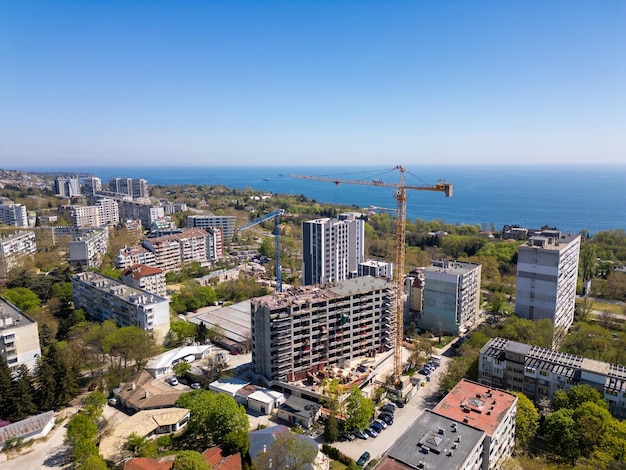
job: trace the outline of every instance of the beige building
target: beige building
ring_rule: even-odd
[[[34,370],[41,353],[38,332],[38,325],[34,320],[27,316],[16,307],[0,297],[0,355],[3,356],[10,368],[15,369],[23,364]]]
[[[211,235],[206,230],[193,228],[195,229],[188,229],[179,234],[175,234],[154,238],[149,238],[143,241],[143,247],[155,254],[157,266],[167,272],[179,270],[182,264],[194,262],[198,262],[202,265],[207,265],[209,261],[209,251],[211,244]]]
[[[155,255],[156,254],[140,245],[121,248],[115,260],[115,265],[117,269],[124,269],[139,264],[157,267],[157,260]]]
[[[166,295],[166,286],[165,273],[162,269],[141,264],[136,264],[123,270],[121,274],[121,280],[126,284],[131,286],[157,295],[163,297]]]

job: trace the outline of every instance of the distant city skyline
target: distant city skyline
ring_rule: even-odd
[[[626,2],[616,0],[520,2],[474,1],[423,2],[413,1],[248,1],[120,2],[109,0],[93,2],[35,0],[27,2],[0,1],[0,168],[108,166],[362,165],[557,164],[623,164],[626,159]]]

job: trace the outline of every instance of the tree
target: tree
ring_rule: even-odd
[[[125,446],[132,454],[135,457],[155,457],[157,453],[156,443],[148,439],[144,436],[140,436],[135,431],[128,436]]]
[[[10,398],[11,400],[12,384],[12,373],[6,362],[4,356],[0,354],[0,416],[5,417],[10,415],[11,405]]]
[[[366,428],[374,413],[374,404],[372,400],[365,397],[357,385],[353,385],[346,399],[346,412],[347,416],[346,425],[348,429],[352,429],[356,428],[361,429]]]
[[[553,452],[573,462],[580,456],[579,439],[576,428],[576,423],[572,417],[573,411],[566,409],[560,409],[547,416],[544,422],[544,433],[548,441]]]
[[[595,450],[602,441],[607,430],[611,425],[614,419],[611,415],[607,408],[592,402],[584,402],[575,409],[572,416],[577,426],[581,451],[583,455],[588,456]]]
[[[533,403],[524,393],[512,391],[511,393],[518,397],[516,409],[517,414],[516,418],[515,433],[516,442],[520,448],[526,448],[535,436],[538,430],[540,417],[538,412]]]
[[[2,295],[2,297],[14,305],[19,309],[27,313],[38,309],[41,304],[40,298],[31,290],[25,287],[15,287],[17,288],[6,289]]]
[[[7,417],[14,421],[18,421],[27,418],[28,416],[36,414],[37,410],[34,397],[35,393],[30,372],[27,366],[23,364],[18,367],[15,379],[12,383],[10,394],[8,398],[10,409]]]
[[[317,444],[309,438],[303,435],[299,435],[287,430],[276,435],[273,443],[263,452],[258,455],[254,462],[255,469],[260,470],[281,469],[300,469],[313,468],[313,464],[318,452]]]
[[[73,416],[68,423],[65,438],[65,444],[71,448],[73,462],[79,465],[85,462],[90,456],[98,454],[98,450],[96,445],[96,441],[98,430],[96,425],[91,418],[86,415],[80,413]]]
[[[207,463],[203,455],[196,451],[187,450],[183,450],[178,453],[171,468],[174,470],[211,470],[211,466]]]
[[[103,392],[96,390],[91,393],[83,398],[82,402],[84,413],[93,419],[98,419],[102,416],[103,409],[107,402],[107,397]]]
[[[338,439],[339,435],[339,429],[337,419],[332,412],[327,419],[325,423],[324,432],[324,440],[328,443],[334,442]]]
[[[108,470],[108,466],[104,460],[101,455],[97,454],[95,455],[89,455],[85,460],[78,468],[78,470]]]
[[[170,330],[168,338],[168,347],[179,347],[191,341],[196,337],[198,328],[194,323],[183,321],[175,321],[170,324]]]
[[[567,391],[557,390],[553,396],[552,407],[555,411],[562,409],[569,409],[574,410],[584,403],[590,402],[596,404],[602,408],[608,409],[608,405],[606,402],[597,390],[589,385],[584,384],[574,386]]]
[[[185,361],[184,360],[176,363],[173,367],[174,374],[178,377],[184,377],[189,370],[191,369],[191,365]]]

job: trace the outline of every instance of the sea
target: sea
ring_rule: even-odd
[[[585,229],[592,235],[601,231],[626,229],[626,164],[620,165],[540,165],[450,166],[407,166],[403,177],[407,186],[429,187],[443,180],[453,185],[453,196],[448,198],[442,192],[415,190],[407,190],[407,220],[421,219],[426,221],[437,220],[456,225],[464,224],[477,225],[484,230],[501,230],[504,225],[515,225],[528,228],[553,227],[567,233],[579,233]],[[340,204],[365,208],[372,206],[395,209],[394,188],[350,183],[356,181],[382,181],[393,184],[400,183],[400,172],[391,167],[322,167],[305,166],[283,167],[259,166],[222,166],[182,167],[121,167],[49,168],[31,169],[39,171],[71,171],[85,173],[100,177],[105,185],[113,177],[145,178],[149,185],[217,185],[241,189],[248,188],[274,194],[303,195],[318,202]],[[324,180],[295,178],[291,174],[346,181],[338,185]]]

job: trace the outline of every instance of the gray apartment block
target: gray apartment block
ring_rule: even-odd
[[[473,263],[443,260],[445,261],[432,261],[431,265],[424,270],[423,311],[417,315],[417,326],[422,329],[437,331],[438,330],[453,334],[462,334],[477,324],[480,305],[481,265]]]
[[[97,267],[102,263],[103,257],[106,253],[108,248],[108,230],[106,227],[99,230],[95,230],[78,236],[68,244],[69,252],[69,263],[73,266],[79,266],[85,269],[89,269]]]
[[[4,204],[0,202],[0,224],[4,224],[10,226],[27,227],[29,226],[27,212],[25,206],[21,204]]]
[[[576,385],[587,384],[597,389],[609,404],[609,409],[614,416],[620,419],[626,418],[626,367],[619,365],[602,362],[552,350],[529,345],[501,338],[493,338],[480,350],[479,363],[479,375],[481,383],[490,386],[522,392],[532,399],[538,401],[543,398],[551,399],[557,390],[566,390]]]
[[[364,221],[359,213],[344,213],[335,218],[323,218],[302,222],[303,273],[303,285],[313,285],[340,281],[358,276],[359,264],[364,261],[364,245],[365,241],[364,228]]]
[[[36,239],[35,233],[31,231],[19,231],[12,234],[0,236],[0,278],[6,278],[10,270],[22,264],[24,257],[31,256],[35,254],[37,250]]]
[[[569,329],[573,322],[580,247],[581,239],[580,235],[565,235],[558,231],[542,231],[540,235],[531,236],[526,244],[520,246],[518,253],[515,313],[521,317],[532,320],[550,319],[555,327],[555,344],[559,343],[564,332]]]
[[[308,372],[313,373],[321,369],[332,367],[349,367],[351,361],[393,349],[395,340],[394,285],[383,279],[366,276],[340,282],[325,288],[317,286],[304,286],[296,290],[265,296],[251,300],[252,330],[252,360],[254,371],[269,380],[292,382],[306,378]]]
[[[231,241],[235,232],[236,220],[236,216],[199,215],[194,215],[192,216],[188,216],[188,228],[199,228],[203,229],[212,228],[218,228],[222,230],[223,241]]]
[[[170,324],[169,305],[168,299],[152,294],[146,291],[134,288],[113,279],[106,277],[94,272],[83,272],[72,276],[72,284],[75,307],[83,309],[92,320],[96,321],[115,320],[119,326],[136,326],[153,334],[158,341],[163,341],[169,331]]]

